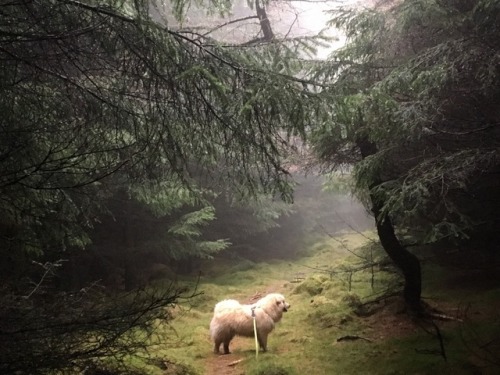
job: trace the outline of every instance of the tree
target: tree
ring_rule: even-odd
[[[108,300],[99,296],[87,301],[75,300],[55,292],[44,292],[55,284],[46,282],[46,272],[35,272],[28,265],[33,258],[52,271],[60,255],[69,249],[89,247],[91,230],[109,210],[109,202],[122,194],[163,215],[176,207],[173,187],[188,194],[179,199],[184,206],[191,206],[181,222],[171,223],[169,234],[175,239],[183,238],[198,245],[199,225],[213,218],[209,205],[190,204],[206,191],[233,180],[233,192],[240,201],[261,194],[278,195],[289,200],[291,193],[288,173],[280,160],[289,134],[301,134],[319,100],[317,95],[304,89],[304,80],[293,75],[301,70],[301,60],[293,54],[305,41],[297,40],[287,46],[268,33],[264,44],[254,41],[244,46],[221,44],[209,36],[174,28],[153,19],[154,1],[132,1],[21,0],[1,4],[0,47],[0,207],[3,268],[14,268],[17,274],[2,289],[2,313],[1,340],[3,369],[31,373],[82,367],[83,360],[117,356],[113,347],[125,333],[153,322],[180,295],[174,292],[155,301],[151,310],[140,310],[141,299],[133,301],[115,315],[109,315]],[[120,348],[124,354],[135,348],[141,338],[131,334]],[[44,286],[33,289],[20,281],[27,273]],[[99,337],[96,348],[81,346],[89,337]],[[91,309],[97,313],[88,321],[75,319]],[[265,8],[259,3],[260,22],[266,23]],[[35,356],[28,358],[21,355],[28,348],[36,350]],[[135,246],[131,237],[126,237],[126,253]],[[215,2],[226,15],[229,3]],[[183,1],[176,1],[177,15],[181,15]],[[208,255],[214,248],[206,245],[201,251]],[[69,337],[59,327],[72,327]],[[42,361],[52,356],[57,362]],[[41,318],[29,322],[34,314]]]
[[[1,110],[2,173],[0,185],[4,199],[0,208],[2,216],[24,241],[25,248],[38,247],[47,242],[83,245],[89,243],[81,224],[91,226],[94,210],[99,209],[96,198],[109,192],[102,185],[108,177],[119,171],[132,182],[169,180],[175,178],[189,186],[195,176],[206,175],[217,168],[219,178],[233,177],[242,190],[290,195],[290,189],[286,188],[287,172],[280,166],[279,153],[284,142],[282,130],[300,132],[307,118],[306,102],[314,98],[302,86],[282,74],[284,68],[295,69],[291,63],[279,67],[275,60],[281,49],[275,45],[243,49],[225,48],[208,37],[175,31],[152,21],[149,15],[149,1],[125,2],[110,1],[103,3],[53,0],[48,3],[34,0],[2,4],[2,12],[8,21],[2,29],[2,89]],[[58,216],[63,211],[65,218],[64,229],[59,223]],[[270,72],[278,73],[272,81],[267,78]]]
[[[290,196],[287,171],[280,166],[279,153],[285,142],[283,133],[277,133],[276,128],[300,131],[307,117],[302,100],[309,97],[299,84],[284,75],[285,69],[297,69],[291,61],[279,66],[276,57],[284,48],[275,44],[241,48],[222,46],[213,39],[190,31],[176,31],[152,20],[149,12],[155,9],[149,1],[130,2],[124,1],[86,2],[56,0],[48,2],[26,1],[2,4],[1,9],[7,21],[0,32],[2,38],[1,109],[1,164],[0,189],[3,199],[0,205],[5,247],[11,254],[20,249],[25,253],[40,254],[75,247],[86,247],[90,242],[89,231],[106,209],[105,203],[118,191],[138,191],[137,186],[171,183],[192,187],[210,178],[222,180],[235,177],[235,185],[242,196],[261,192]],[[272,82],[268,78],[268,72],[280,72]],[[177,2],[177,14],[182,15],[182,2]],[[229,5],[224,3],[221,12],[226,15]],[[287,113],[286,108],[293,108],[297,113]]]
[[[346,30],[347,45],[334,54],[328,65],[319,69],[318,76],[333,83],[332,88],[324,92],[332,106],[331,116],[314,130],[313,141],[316,151],[326,167],[331,168],[343,163],[356,163],[354,172],[358,191],[367,191],[381,241],[386,251],[405,275],[405,300],[412,309],[420,311],[421,278],[419,260],[403,246],[393,226],[414,238],[417,243],[430,243],[445,239],[464,239],[479,231],[491,233],[498,224],[498,201],[492,193],[498,189],[499,155],[499,115],[496,106],[500,92],[498,62],[500,44],[495,36],[498,31],[497,19],[500,9],[499,1],[481,0],[468,2],[458,1],[419,0],[415,1],[384,1],[374,8],[355,11],[344,9],[337,14],[331,23]]]

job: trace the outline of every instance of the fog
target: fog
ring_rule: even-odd
[[[374,218],[358,199],[349,193],[338,193],[325,190],[324,180],[321,176],[294,176],[297,184],[294,194],[293,214],[280,218],[278,227],[272,229],[265,233],[259,233],[244,239],[243,243],[233,242],[233,246],[229,248],[227,254],[235,253],[241,257],[253,260],[272,259],[290,259],[301,254],[310,241],[319,237],[339,236],[343,234],[361,232],[375,229]]]
[[[330,39],[317,49],[316,58],[325,59],[333,50],[342,46],[345,42],[345,37],[337,30],[328,26],[328,22],[333,16],[327,12],[339,7],[356,5],[365,6],[372,4],[373,0],[327,0],[285,1],[271,1],[265,8],[270,21],[273,32],[278,39],[309,37],[320,33]],[[161,19],[172,28],[187,31],[191,30],[199,34],[211,37],[219,41],[234,44],[244,43],[257,38],[262,29],[256,17],[256,12],[254,8],[249,6],[247,0],[234,0],[228,15],[222,16],[215,14],[208,14],[205,7],[199,8],[192,3],[186,11],[186,16],[179,22],[172,17],[172,12],[170,2],[164,2],[162,8],[152,10],[157,20]]]
[[[300,251],[305,237],[313,235],[335,236],[343,233],[357,231],[361,232],[374,227],[374,219],[357,199],[348,193],[336,193],[324,191],[320,176],[296,176],[297,185],[293,207],[295,213],[279,220],[279,227],[271,230],[267,233],[257,233],[241,241],[232,241],[233,245],[227,253],[236,252],[245,258],[278,257],[288,257]],[[332,51],[345,43],[345,38],[338,30],[328,27],[328,22],[333,16],[327,12],[339,6],[364,5],[372,4],[372,0],[343,0],[321,1],[271,1],[266,9],[274,35],[277,39],[311,37],[319,33],[331,39],[317,50],[316,58],[325,59]],[[204,35],[229,44],[240,44],[258,38],[261,32],[261,27],[256,15],[256,10],[248,5],[247,0],[234,0],[229,15],[224,17],[214,14],[207,16],[206,9],[191,5],[184,18],[178,22],[170,16],[169,3],[165,2],[165,8],[160,12],[170,27],[186,32],[192,31],[197,35]]]

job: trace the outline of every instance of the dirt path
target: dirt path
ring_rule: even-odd
[[[235,337],[231,342],[230,346],[231,354],[227,355],[221,355],[213,354],[206,359],[204,375],[245,375],[244,366],[244,362],[249,352],[255,353],[255,350],[253,346],[253,340],[246,338]],[[252,296],[237,295],[233,297],[242,303],[249,304],[256,301],[269,293],[284,293],[284,284],[288,281],[282,280],[266,287],[264,289],[257,291]]]
[[[246,351],[249,346],[248,340],[243,338],[236,337],[231,343],[231,349],[232,353],[228,355],[218,355],[214,354],[206,360],[205,367],[205,375],[244,375],[245,373],[243,367],[242,368],[244,357],[241,351]]]

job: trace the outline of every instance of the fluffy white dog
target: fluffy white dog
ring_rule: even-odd
[[[244,305],[235,300],[224,300],[216,304],[214,311],[214,315],[210,324],[210,335],[215,344],[214,349],[214,353],[219,353],[220,344],[224,343],[224,354],[230,354],[229,345],[231,340],[237,335],[247,337],[254,337],[253,314],[255,314],[257,332],[257,336],[260,347],[263,351],[267,351],[267,338],[269,334],[274,328],[276,323],[280,321],[284,312],[288,311],[290,306],[285,300],[283,295],[276,293],[272,293],[264,297],[252,305]]]

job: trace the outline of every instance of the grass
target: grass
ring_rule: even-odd
[[[397,314],[397,309],[387,312],[385,316],[362,318],[352,312],[364,301],[383,292],[394,279],[394,274],[382,271],[376,272],[372,289],[372,274],[370,269],[355,273],[350,280],[346,271],[359,263],[359,257],[349,252],[346,247],[360,255],[370,241],[362,234],[348,234],[338,239],[324,238],[311,244],[294,260],[277,260],[260,263],[237,260],[227,260],[207,265],[205,274],[197,288],[202,294],[177,307],[174,312],[175,319],[169,324],[159,322],[158,333],[168,338],[167,342],[154,348],[150,354],[183,366],[170,365],[166,372],[151,369],[150,374],[212,374],[208,368],[221,359],[213,354],[208,328],[215,302],[225,298],[233,298],[244,301],[258,292],[279,291],[284,293],[292,307],[269,338],[269,351],[255,359],[253,339],[241,339],[237,345],[232,344],[233,354],[224,358],[244,359],[236,368],[241,372],[224,372],[224,374],[243,373],[253,375],[335,374],[449,374],[490,373],[485,361],[476,358],[464,345],[464,328],[455,323],[441,325],[448,361],[444,361],[439,352],[439,342],[434,336],[412,325],[404,314]],[[448,270],[427,263],[424,267],[424,295],[431,301],[439,301],[449,307],[458,301],[493,302],[500,296],[500,287],[477,291],[456,288],[450,292],[446,285]],[[486,337],[491,327],[490,321],[485,318],[482,322],[470,322],[469,328],[479,337]],[[337,341],[337,338],[355,336],[371,340]],[[306,279],[300,283],[292,282],[298,273]]]

